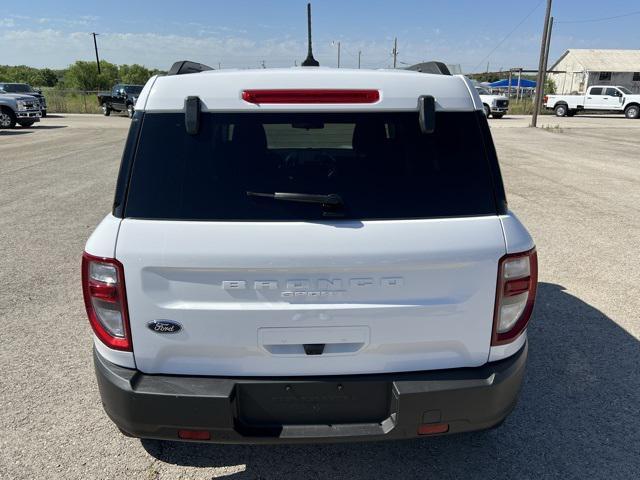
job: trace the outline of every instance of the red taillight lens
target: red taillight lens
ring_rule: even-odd
[[[210,440],[210,432],[201,430],[195,430],[183,429],[178,431],[178,437],[182,439],[189,440]]]
[[[535,248],[527,252],[506,255],[499,261],[497,286],[492,339],[492,345],[502,345],[515,340],[526,327],[531,316],[535,300],[537,285],[537,254]]]
[[[104,344],[113,349],[131,351],[132,349],[130,328],[128,318],[124,279],[124,272],[122,264],[115,259],[97,257],[90,255],[85,252],[82,259],[82,280],[85,305],[90,323],[95,333]]]
[[[380,98],[380,92],[377,90],[356,90],[352,89],[348,90],[334,89],[278,89],[276,90],[244,90],[242,93],[242,99],[249,103],[258,104],[365,104],[377,102]]]
[[[548,101],[548,97],[546,94],[543,98],[543,102],[545,105]]]
[[[420,424],[418,427],[418,435],[429,435],[440,434],[445,433],[449,431],[449,424],[445,423],[437,423],[433,424]]]

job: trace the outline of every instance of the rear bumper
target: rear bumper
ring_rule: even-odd
[[[135,437],[178,440],[179,429],[207,430],[213,443],[282,443],[355,441],[397,439],[417,437],[418,425],[426,423],[445,423],[449,425],[448,434],[489,428],[501,422],[514,408],[525,370],[527,347],[526,343],[519,352],[507,359],[480,367],[435,371],[372,375],[280,378],[227,378],[148,375],[110,363],[94,351],[95,370],[105,411],[120,429]]]

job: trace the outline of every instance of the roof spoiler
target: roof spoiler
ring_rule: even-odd
[[[213,68],[203,64],[191,61],[183,60],[174,63],[169,70],[167,74],[168,76],[175,75],[181,75],[186,74],[197,73],[210,70],[213,70]]]
[[[407,67],[407,70],[417,71],[423,73],[435,74],[446,75],[452,75],[447,65],[442,62],[436,61],[426,62],[420,63]]]

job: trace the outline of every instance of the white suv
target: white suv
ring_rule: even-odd
[[[153,77],[141,92],[123,155],[113,208],[87,241],[82,267],[85,302],[94,337],[94,360],[104,410],[124,433],[137,437],[230,443],[251,443],[393,439],[477,430],[499,425],[514,407],[524,372],[527,353],[526,328],[533,308],[537,282],[536,252],[531,237],[508,207],[494,147],[479,95],[465,77],[400,71],[305,68],[244,71],[209,71]]]

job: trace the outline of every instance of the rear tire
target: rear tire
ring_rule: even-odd
[[[6,128],[7,129],[11,129],[15,127],[16,123],[16,118],[14,114],[10,109],[4,108],[0,108],[0,129]]]
[[[42,110],[41,113],[41,117],[43,118],[47,116],[47,112],[46,110]]]
[[[32,126],[36,122],[32,121],[29,121],[25,122],[19,122],[19,125],[23,128],[28,128]]]
[[[106,116],[110,116],[111,112],[111,108],[106,104],[108,103],[103,103],[102,106],[103,115]]]
[[[631,119],[637,119],[640,115],[640,107],[637,105],[629,105],[625,110],[625,117]]]
[[[490,107],[488,105],[484,104],[483,106],[483,110],[486,118],[490,118],[489,117],[491,113]]]
[[[501,119],[504,115],[504,113],[493,113],[492,116],[495,119]]]
[[[568,109],[566,105],[564,104],[559,104],[561,105],[556,105],[554,109],[555,115],[558,117],[563,117],[567,115]]]

